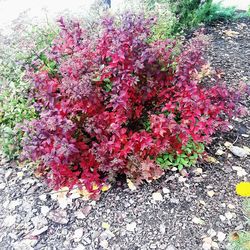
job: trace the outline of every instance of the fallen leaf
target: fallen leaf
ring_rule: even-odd
[[[135,232],[134,231],[136,227],[136,222],[132,222],[132,223],[126,225],[126,230],[131,232]]]
[[[235,37],[239,35],[239,32],[233,31],[231,29],[229,30],[225,30],[224,32],[227,36],[231,37]]]
[[[104,222],[102,224],[102,228],[107,229],[111,228],[110,227],[110,225],[108,223]]]
[[[156,192],[152,194],[152,197],[154,201],[163,201],[163,198],[161,194],[162,193]]]
[[[111,185],[105,185],[103,186],[102,186],[101,190],[104,192],[108,191],[110,189]]]
[[[201,219],[197,217],[193,217],[192,222],[196,224],[204,225],[205,224],[204,220]]]
[[[207,193],[209,197],[213,197],[215,194],[216,193],[212,190],[208,191],[207,192]]]
[[[204,159],[207,163],[218,163],[218,162],[214,157],[210,156],[205,156]]]
[[[239,239],[239,234],[236,232],[235,232],[231,235],[231,239],[234,241],[240,240]]]
[[[127,179],[127,184],[130,190],[135,191],[137,189],[133,182],[129,179]]]
[[[180,170],[180,174],[184,177],[187,177],[188,175],[187,171],[185,169],[181,169],[183,170]]]
[[[227,142],[224,143],[224,146],[228,148],[230,148],[233,144],[227,141]]]

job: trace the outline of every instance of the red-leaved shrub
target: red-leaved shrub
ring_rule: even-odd
[[[118,174],[124,174],[138,184],[145,180],[150,181],[161,176],[163,171],[156,162],[157,156],[165,152],[172,153],[181,153],[182,146],[187,144],[189,140],[199,143],[207,143],[211,141],[211,135],[218,130],[226,130],[228,126],[228,118],[241,113],[238,104],[239,94],[228,89],[225,85],[203,84],[197,77],[199,71],[205,63],[202,57],[202,45],[199,40],[195,40],[179,49],[175,41],[170,40],[150,42],[151,30],[154,21],[132,14],[125,14],[118,20],[111,18],[104,18],[100,33],[93,37],[77,23],[60,21],[61,31],[60,35],[54,42],[48,53],[46,62],[35,62],[33,69],[29,73],[30,80],[33,84],[33,97],[36,101],[35,105],[41,116],[25,126],[26,137],[23,142],[24,148],[24,156],[40,163],[39,169],[54,188],[65,186],[83,185],[91,192],[98,192],[107,181],[112,179]],[[52,69],[47,65],[53,63]]]

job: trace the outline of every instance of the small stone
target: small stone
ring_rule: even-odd
[[[208,233],[210,237],[214,237],[216,235],[216,231],[212,229],[209,229],[207,233]]]
[[[16,220],[16,215],[12,216],[13,215],[10,215],[6,217],[3,222],[3,225],[7,227],[10,227],[15,224]]]
[[[114,237],[116,236],[111,232],[111,231],[107,229],[108,230],[106,230],[100,234],[100,239],[103,240],[110,239]]]
[[[175,198],[171,198],[170,201],[170,202],[175,204],[179,204],[180,200],[179,202],[179,199]]]
[[[47,201],[47,195],[45,194],[43,194],[39,196],[39,199],[42,201]]]
[[[188,179],[186,178],[182,176],[181,175],[178,179],[179,182],[184,182]]]
[[[239,158],[243,158],[247,157],[248,154],[247,153],[244,149],[237,146],[231,146],[229,149],[231,152],[232,153],[236,156],[241,157]]]
[[[230,148],[233,144],[227,141],[227,142],[224,143],[224,146],[228,148]]]
[[[136,227],[136,222],[132,222],[132,223],[126,225],[126,230],[131,232],[135,232],[134,231]]]
[[[88,205],[86,206],[82,207],[84,208],[78,209],[75,213],[75,215],[77,219],[84,219],[88,216],[92,209],[92,207]]]
[[[197,217],[193,217],[192,222],[196,224],[204,225],[205,224],[204,220],[201,219]]]
[[[85,237],[83,240],[84,245],[90,245],[91,243],[91,239],[89,237]]]
[[[247,134],[242,134],[241,133],[242,137],[248,138],[250,136]]]
[[[79,228],[75,230],[74,233],[73,237],[75,242],[79,242],[81,239],[83,235],[83,228]]]
[[[235,208],[235,206],[231,204],[228,204],[228,208],[233,209]]]
[[[203,173],[203,169],[201,168],[196,168],[194,171],[195,175],[197,175],[197,176],[202,174]]]
[[[32,233],[32,236],[36,236],[40,235],[48,230],[48,226],[45,226],[39,229],[35,229]]]
[[[39,229],[47,225],[48,223],[47,219],[44,217],[40,215],[39,215],[37,216],[36,216],[32,218],[31,219],[31,220],[33,224],[36,229]]]
[[[225,216],[228,220],[231,220],[233,218],[233,214],[231,212],[227,212],[226,211]]]
[[[150,249],[156,249],[157,248],[156,244],[151,244],[150,247]]]
[[[106,240],[104,240],[100,242],[100,246],[104,248],[105,249],[109,248],[108,247],[108,241]]]
[[[6,183],[0,183],[0,190],[2,190],[6,187]]]
[[[226,237],[226,233],[225,235],[223,232],[219,232],[218,231],[217,236],[219,242],[223,242]]]
[[[208,191],[207,192],[207,193],[209,197],[213,197],[215,194],[216,193],[212,190]]]
[[[169,189],[164,187],[162,190],[164,194],[169,194],[170,192],[170,190]]]
[[[51,209],[47,206],[42,206],[41,209],[41,215],[42,213],[45,217],[47,215],[50,210]]]
[[[240,177],[246,176],[247,174],[247,172],[241,167],[236,166],[232,166],[232,169],[236,171],[237,171],[237,175]]]
[[[73,249],[76,250],[86,250],[86,247],[84,245],[80,244],[78,244],[76,248]]]
[[[58,210],[54,210],[50,211],[47,217],[54,222],[60,224],[67,224],[69,220],[68,215],[67,217],[67,212],[64,210],[56,209]]]
[[[245,151],[249,156],[250,154],[250,148],[246,146],[243,146],[243,150],[245,150]]]
[[[164,224],[160,224],[160,230],[161,234],[165,234],[166,228]]]
[[[226,220],[226,217],[222,215],[219,216],[219,217],[222,222]]]
[[[163,198],[160,192],[156,192],[152,194],[152,197],[154,201],[163,201]]]
[[[224,151],[220,149],[218,149],[215,154],[216,155],[220,156],[224,154]]]
[[[170,246],[167,246],[166,250],[176,250],[176,248],[172,245],[168,245]]]

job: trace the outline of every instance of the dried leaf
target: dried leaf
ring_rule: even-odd
[[[134,184],[130,179],[127,179],[127,184],[130,190],[135,191],[137,188]]]
[[[212,190],[208,191],[207,192],[207,193],[209,197],[213,197],[215,194],[216,193]]]
[[[102,224],[102,228],[107,229],[111,228],[110,227],[110,225],[108,223],[104,222]]]
[[[214,157],[210,156],[206,156],[205,158],[204,156],[204,160],[208,163],[219,163]]]

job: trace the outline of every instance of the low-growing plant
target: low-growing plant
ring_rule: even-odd
[[[2,39],[3,42],[0,45],[0,80],[1,84],[0,89],[0,131],[1,135],[0,142],[0,147],[7,157],[11,159],[16,157],[19,155],[21,147],[20,143],[21,141],[23,132],[15,126],[20,123],[21,123],[25,120],[30,120],[36,116],[36,112],[32,104],[33,100],[29,99],[29,90],[30,84],[23,79],[27,66],[37,58],[43,57],[42,50],[49,46],[56,33],[52,28],[38,28],[35,26],[29,29],[30,31],[25,33],[12,35],[8,40]],[[19,50],[21,46],[23,50]]]
[[[248,250],[250,247],[250,232],[248,231],[238,231],[240,232],[235,232],[231,234],[229,239],[230,241],[229,249],[232,250]],[[249,225],[250,219],[250,198],[245,198],[244,202],[243,203],[243,209],[248,223]]]
[[[243,110],[239,103],[240,93],[221,84],[204,84],[198,75],[204,63],[202,56],[202,42],[197,38],[180,49],[172,39],[151,41],[154,19],[146,19],[141,15],[125,13],[117,19],[110,17],[102,19],[102,31],[93,37],[77,23],[60,20],[61,31],[46,54],[46,58],[55,65],[52,73],[41,60],[36,60],[27,75],[33,85],[33,94],[36,109],[40,111],[40,116],[23,126],[26,136],[23,142],[24,149],[23,157],[39,162],[39,170],[51,185],[55,188],[78,185],[84,187],[94,194],[100,190],[106,182],[112,180],[119,174],[124,174],[136,184],[140,184],[143,180],[150,181],[161,177],[165,165],[158,161],[162,157],[180,168],[192,165],[203,151],[203,145],[210,142],[212,134],[219,130],[227,130],[229,120],[232,116],[242,114]]]

